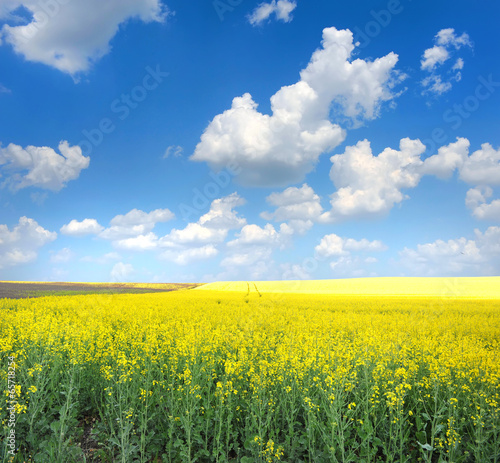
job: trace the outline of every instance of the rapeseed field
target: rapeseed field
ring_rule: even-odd
[[[266,292],[258,283],[247,283],[236,291],[194,290],[149,294],[60,296],[0,301],[0,347],[2,362],[0,377],[3,461],[24,462],[257,462],[500,462],[500,299],[466,297],[310,294]],[[15,428],[15,455],[9,452],[9,433]]]

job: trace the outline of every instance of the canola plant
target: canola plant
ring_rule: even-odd
[[[3,461],[62,462],[94,461],[111,462],[415,462],[500,462],[500,299],[475,298],[329,295],[266,292],[250,283],[240,291],[194,290],[149,294],[62,296],[0,301],[0,388],[5,394],[0,407]],[[15,451],[10,448],[12,427],[15,431]]]

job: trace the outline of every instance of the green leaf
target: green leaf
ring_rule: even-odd
[[[434,450],[432,446],[426,443],[427,444],[421,444],[421,443],[417,441],[418,445],[423,449],[428,451],[432,451]]]
[[[445,427],[443,424],[438,424],[435,428],[435,432],[436,434],[442,431]]]
[[[421,431],[416,433],[416,438],[417,436],[418,441],[423,441],[423,442],[427,440],[427,437],[425,432]]]

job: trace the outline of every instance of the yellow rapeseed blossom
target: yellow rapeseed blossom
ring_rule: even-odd
[[[0,420],[5,423],[9,403],[14,395],[16,413],[29,416],[36,411],[34,403],[62,382],[56,400],[64,400],[74,371],[76,387],[86,388],[82,398],[94,397],[105,412],[117,418],[141,423],[141,413],[156,413],[155,419],[165,428],[156,434],[179,435],[191,429],[192,421],[210,418],[195,428],[221,433],[217,426],[236,426],[237,421],[254,428],[240,432],[241,446],[248,439],[259,450],[255,457],[265,461],[290,460],[279,434],[288,430],[265,428],[289,415],[293,425],[314,432],[314,426],[324,426],[314,439],[334,439],[335,433],[360,432],[362,442],[374,442],[365,435],[384,425],[390,430],[422,426],[419,435],[425,437],[433,421],[436,429],[434,448],[452,452],[465,442],[475,442],[474,436],[463,439],[464,429],[483,431],[500,426],[500,299],[449,297],[334,294],[314,294],[305,283],[297,293],[280,293],[270,282],[239,290],[237,285],[219,284],[219,290],[187,290],[166,293],[68,296],[0,301],[0,347],[2,358],[16,354],[16,385],[9,391],[6,369],[0,373],[2,395]],[[433,420],[432,409],[438,398],[443,398],[439,419]],[[323,449],[338,449],[338,442],[317,443]],[[144,429],[156,423],[143,416]],[[58,378],[47,386],[47,377]],[[415,438],[411,448],[420,449]],[[330,460],[343,461],[341,455]],[[213,436],[204,443],[217,441]]]

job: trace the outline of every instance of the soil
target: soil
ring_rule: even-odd
[[[101,285],[91,285],[83,283],[65,283],[61,282],[53,283],[22,283],[0,282],[0,298],[15,298],[13,299],[32,297],[38,297],[50,295],[93,294],[104,293],[109,294],[142,293],[167,292],[181,289],[185,289],[197,286],[197,284],[178,284],[176,288],[163,289],[151,288],[131,287],[126,284],[118,284],[108,285],[104,283]]]

